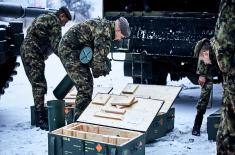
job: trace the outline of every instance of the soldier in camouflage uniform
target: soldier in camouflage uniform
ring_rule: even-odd
[[[210,98],[210,94],[213,87],[213,78],[216,72],[217,74],[219,70],[214,53],[212,48],[214,43],[214,37],[210,40],[206,38],[201,39],[203,40],[198,41],[198,42],[195,47],[194,51],[195,57],[197,57],[198,58],[197,73],[199,76],[198,82],[201,87],[201,94],[198,102],[196,107],[197,109],[197,113],[195,119],[193,128],[192,133],[192,135],[199,136],[200,136],[200,130],[203,119],[203,115],[205,114],[208,103]]]
[[[59,46],[58,55],[60,58],[63,65],[69,76],[75,84],[77,90],[76,103],[76,111],[74,117],[74,121],[77,119],[87,106],[91,100],[92,96],[93,88],[93,77],[96,78],[107,75],[111,70],[111,63],[107,56],[110,50],[112,40],[119,40],[130,35],[130,30],[128,21],[124,17],[120,17],[120,18],[114,21],[110,21],[103,19],[97,19],[89,20],[79,24],[77,24],[70,28],[65,34],[61,40]],[[79,57],[81,51],[85,46],[91,47],[93,51],[93,56],[92,60],[88,64],[84,64],[80,62]],[[92,71],[91,74],[90,67]]]
[[[47,85],[44,73],[45,67],[45,61],[48,57],[53,52],[57,53],[58,47],[59,42],[61,38],[61,27],[65,25],[71,19],[71,15],[66,7],[62,7],[55,13],[43,14],[34,19],[34,20],[27,30],[27,33],[21,47],[21,56],[25,71],[28,78],[32,86],[32,89],[35,107],[36,125],[42,129],[48,129],[48,122],[46,117],[46,113],[44,107],[44,96],[47,92]]]
[[[215,46],[216,50],[215,51],[216,57],[219,67],[222,72],[223,76],[223,86],[224,90],[223,95],[223,101],[221,111],[221,116],[220,125],[217,134],[217,155],[235,155],[235,0],[221,0],[220,5],[220,10],[216,25],[215,32]]]

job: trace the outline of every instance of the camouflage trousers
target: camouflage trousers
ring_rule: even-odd
[[[44,108],[44,96],[47,92],[47,84],[44,73],[45,69],[45,65],[44,60],[45,62],[45,58],[42,54],[38,53],[37,54],[38,47],[33,45],[23,43],[23,44],[21,47],[21,57],[23,64],[25,72],[30,82],[32,87],[32,91],[34,100],[35,109],[38,111],[42,111]]]
[[[70,48],[63,46],[59,48],[58,55],[67,73],[71,79],[75,84],[75,86],[77,90],[77,94],[75,104],[76,102],[76,113],[81,114],[85,109],[91,101],[92,97],[93,89],[93,79],[89,66],[84,64],[80,63],[79,56],[79,51],[72,51]]]
[[[210,97],[211,91],[213,87],[213,81],[207,81],[203,87],[201,88],[201,92],[199,100],[196,107],[197,108],[197,112],[203,114],[205,114],[207,107]]]
[[[217,134],[217,141],[216,139],[217,145],[217,155],[235,155],[235,76],[233,77],[223,76],[224,80],[223,89],[224,87],[223,101],[221,109],[221,118],[219,128]]]

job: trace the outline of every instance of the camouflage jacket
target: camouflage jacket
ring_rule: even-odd
[[[217,72],[218,74],[219,70],[216,59],[215,55],[213,51],[214,51],[213,46],[214,48],[213,44],[214,46],[214,38],[212,38],[211,40],[210,38],[210,43],[212,48],[211,48],[209,52],[209,56],[211,61],[211,64],[207,64],[207,66],[202,60],[198,59],[197,72],[197,74],[202,75],[207,77],[207,79],[212,80],[213,80],[213,76],[216,75]]]
[[[77,24],[72,27],[66,32],[61,40],[59,47],[61,49],[65,46],[71,50],[63,50],[63,54],[61,55],[66,55],[73,51],[76,51],[78,55],[83,47],[88,46],[92,48],[93,50],[93,58],[90,64],[91,69],[92,67],[93,74],[94,76],[95,71],[105,72],[109,72],[111,70],[109,69],[105,69],[107,66],[106,61],[107,63],[107,55],[109,54],[111,46],[111,42],[114,38],[115,34],[114,28],[115,24],[114,21],[110,21],[103,19],[91,19],[93,20],[88,20],[82,23]],[[102,73],[101,74],[105,75],[108,73]]]
[[[104,19],[92,19],[94,20],[89,20],[79,24],[76,24],[65,33],[61,41],[64,45],[68,47],[72,50],[81,50],[83,47],[88,46],[92,48],[94,53],[93,57],[93,61],[102,62],[105,60],[110,50],[111,44],[111,42],[114,38],[114,22],[109,21]],[[71,52],[69,51],[63,51],[66,52]]]
[[[29,41],[31,45],[32,44],[35,44],[31,46],[36,46],[40,49],[38,52],[42,53],[42,54],[47,56],[51,54],[53,52],[57,53],[58,47],[59,42],[61,38],[61,25],[58,17],[53,13],[49,13],[47,14],[43,14],[34,19],[34,20],[27,30],[27,34],[25,38],[25,42]]]
[[[217,21],[215,30],[215,34],[216,46],[215,45],[216,50],[215,51],[218,63],[219,66],[222,72],[228,75],[230,75],[235,76],[235,36],[234,38],[235,32],[235,0],[221,0],[220,4],[219,13]]]

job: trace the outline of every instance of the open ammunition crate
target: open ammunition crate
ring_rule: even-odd
[[[136,96],[134,97],[144,98],[155,99],[164,101],[163,105],[160,110],[159,112],[148,129],[146,133],[146,142],[149,142],[162,137],[174,129],[175,108],[172,108],[173,103],[175,99],[181,91],[182,87],[174,86],[153,85],[137,84],[128,83],[125,87],[121,92],[120,94],[125,95]]]
[[[130,100],[127,96],[117,95],[101,94],[97,94],[96,96],[82,114],[79,118],[77,123],[73,123],[64,127],[58,129],[49,133],[48,138],[49,154],[80,154],[92,155],[97,154],[111,154],[120,155],[124,154],[131,155],[145,155],[145,133],[162,106],[163,101],[157,100],[138,98],[134,98]],[[123,101],[119,103],[128,103],[124,101],[128,101],[129,105],[126,105],[125,108],[117,108],[113,106],[113,103],[117,103],[118,100]],[[111,109],[112,112],[104,112]]]
[[[164,127],[164,131],[173,129],[172,126],[165,125],[161,122],[167,121],[166,118],[171,118],[174,113],[174,109],[171,109],[165,113],[159,114],[160,111],[164,104],[164,101],[160,99],[145,98],[141,96],[140,98],[134,95],[130,95],[123,94],[119,95],[101,94],[98,93],[76,122],[48,133],[48,141],[49,153],[50,155],[61,154],[70,154],[93,155],[97,154],[102,155],[145,155],[145,143],[157,138],[159,130],[163,130],[160,126]],[[181,89],[182,88],[178,87],[174,94],[174,98],[177,96]],[[166,94],[170,94],[169,90]],[[155,128],[159,128],[156,131]]]
[[[49,133],[48,138],[49,155],[62,155],[66,154],[79,155],[93,155],[97,154],[104,155],[120,155],[124,154],[129,155],[133,154],[134,155],[141,155],[145,154],[144,135],[143,133],[139,132],[132,131],[114,128],[95,125],[83,123],[72,123],[72,124],[56,130],[51,133]]]

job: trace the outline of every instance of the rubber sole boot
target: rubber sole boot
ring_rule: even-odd
[[[195,118],[194,124],[192,132],[192,135],[199,136],[200,136],[200,129],[202,124],[203,118],[203,114],[199,113],[198,112]]]
[[[36,127],[40,127],[40,129],[48,131],[49,130],[48,123],[48,118],[45,116],[47,116],[45,111],[35,111],[35,117],[36,121],[35,119],[36,125]]]

